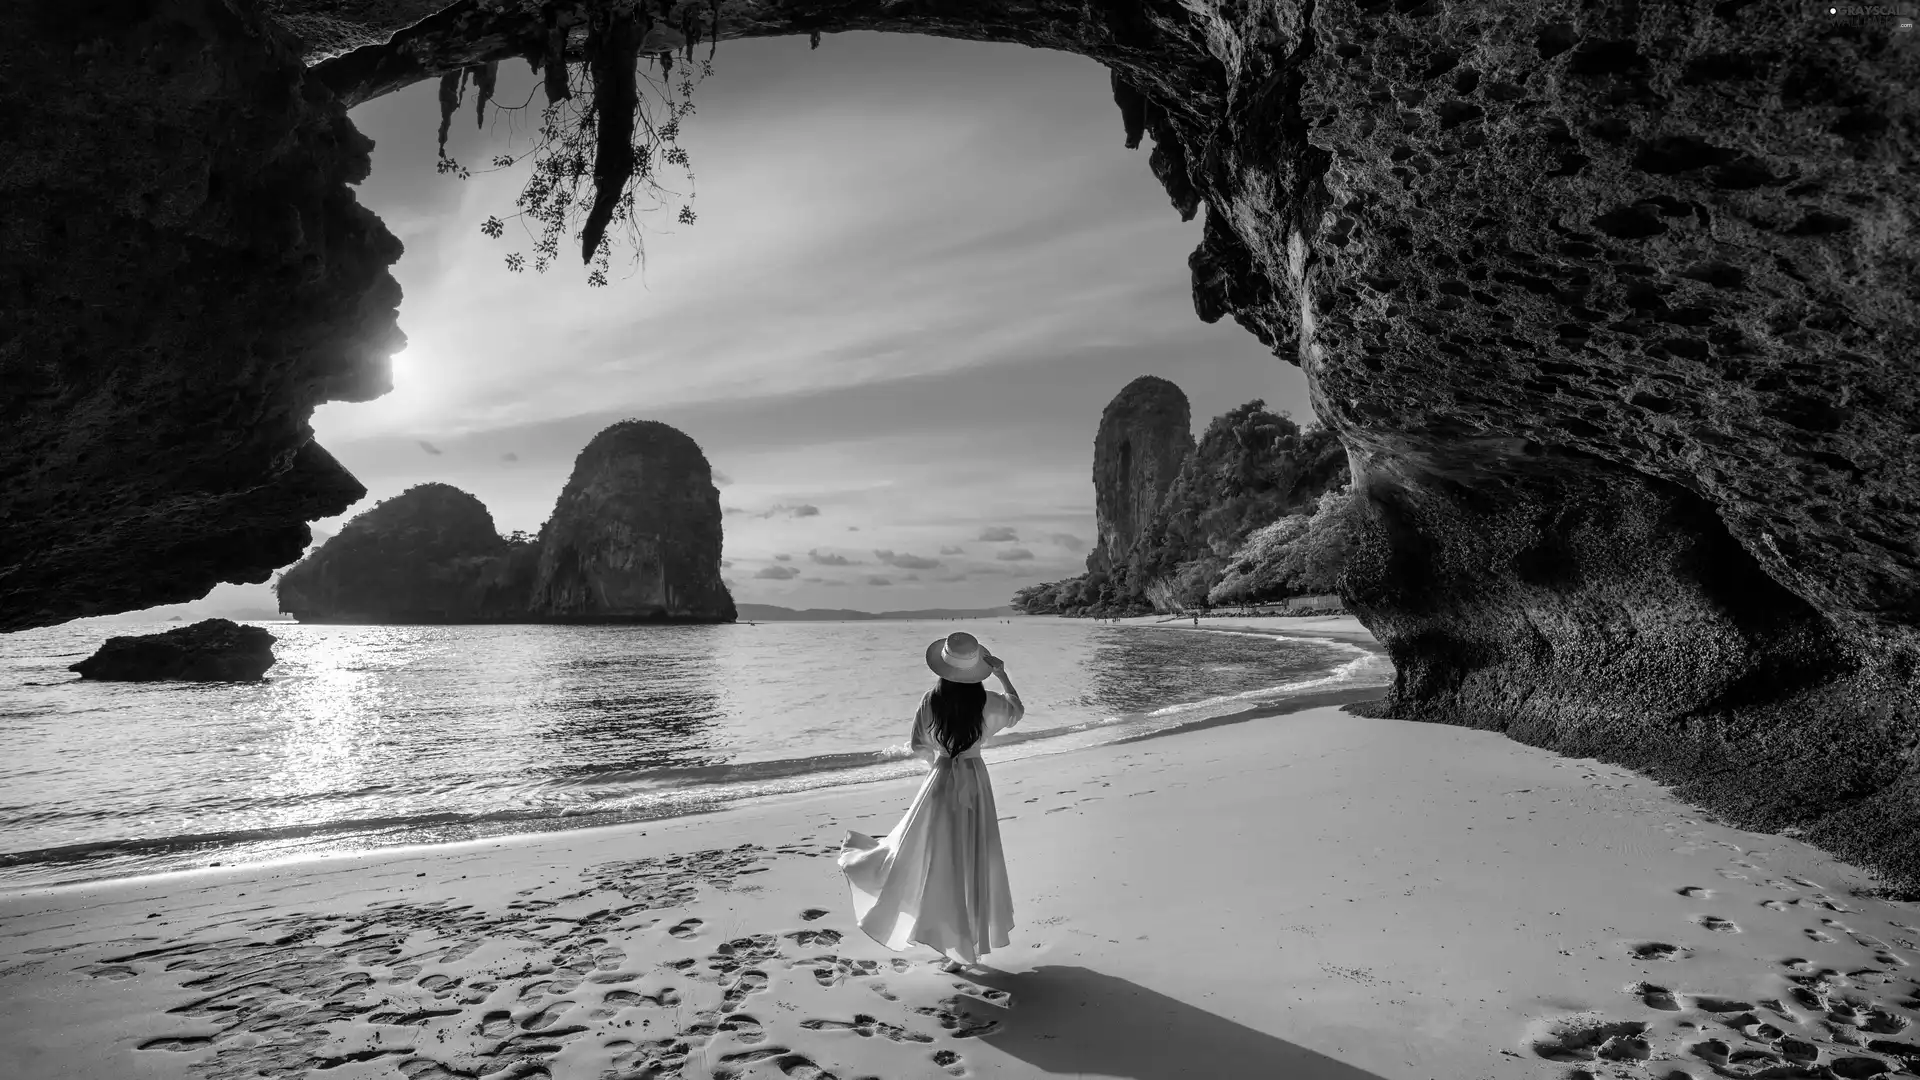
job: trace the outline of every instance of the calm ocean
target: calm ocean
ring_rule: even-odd
[[[0,887],[18,887],[324,852],[603,824],[697,811],[743,797],[879,779],[918,771],[904,747],[914,708],[932,678],[922,659],[926,643],[957,628],[973,632],[1003,659],[1029,707],[1022,725],[988,745],[988,761],[1066,750],[1200,722],[1314,692],[1387,683],[1389,664],[1355,645],[1245,633],[1199,633],[1047,618],[950,622],[889,621],[672,627],[462,626],[330,626],[270,623],[278,662],[260,684],[86,683],[65,669],[111,636],[170,628],[93,620],[0,636]]]

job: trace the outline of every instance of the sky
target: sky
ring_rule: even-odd
[[[499,152],[526,149],[543,99],[524,63],[503,63],[497,100],[510,105],[477,126],[471,100],[455,118],[447,152],[475,170],[466,180],[436,171],[437,87],[427,82],[356,108],[352,119],[375,143],[372,174],[357,193],[403,241],[401,324],[410,344],[394,361],[394,392],[371,403],[322,405],[312,420],[319,440],[369,488],[366,500],[315,528],[330,534],[355,513],[422,481],[450,482],[485,502],[501,532],[538,530],[583,446],[604,426],[627,417],[664,421],[692,435],[714,467],[725,513],[724,573],[738,602],[883,610],[1002,605],[1018,587],[1081,573],[1094,531],[1091,449],[1102,408],[1132,378],[1151,373],[1180,384],[1192,402],[1196,425],[1251,398],[1310,420],[1304,377],[1228,320],[1208,327],[1194,316],[1186,262],[1201,225],[1181,221],[1147,167],[1147,146],[1129,152],[1105,70],[1083,58],[1013,46],[862,33],[825,36],[817,52],[802,37],[722,43],[680,136],[692,159],[695,224],[676,224],[674,202],[645,226],[643,266],[616,252],[608,287],[590,288],[576,255],[543,274],[508,272],[503,257],[531,246],[515,219],[499,241],[481,234],[487,216],[509,217],[528,170],[480,171]]]

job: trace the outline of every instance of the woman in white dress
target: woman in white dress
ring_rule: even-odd
[[[979,955],[1008,945],[1012,908],[992,789],[979,747],[986,738],[1019,722],[1025,710],[1000,661],[966,633],[955,633],[928,646],[926,660],[940,682],[922,697],[909,743],[915,754],[932,763],[930,772],[900,822],[882,839],[850,831],[838,860],[849,882],[857,921],[868,935],[896,952],[921,943],[942,953],[949,973],[978,962]],[[996,676],[1006,694],[987,691],[983,683]]]

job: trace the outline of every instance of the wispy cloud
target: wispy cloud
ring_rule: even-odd
[[[1084,549],[1088,543],[1074,534],[1062,532],[1051,534],[1048,539],[1056,545],[1068,549]]]
[[[808,552],[808,556],[813,563],[829,566],[845,566],[858,565],[857,561],[840,554],[813,549]]]
[[[957,545],[945,545],[940,548],[940,554],[944,556],[960,555],[965,553],[965,549]]]
[[[869,576],[866,580],[866,584],[870,586],[881,587],[891,586],[893,583],[888,577],[877,576]]]
[[[416,443],[422,450],[431,455],[439,456],[444,452],[431,443],[424,440],[420,440]]]
[[[1002,550],[996,553],[996,559],[1003,561],[1020,561],[1031,560],[1035,557],[1030,550],[1020,547],[1016,547]]]
[[[774,559],[780,562],[790,562],[792,558],[791,554],[779,553],[773,556]]]
[[[783,565],[770,565],[761,568],[753,576],[758,579],[781,580],[787,580],[798,576],[800,571],[794,567]]]
[[[1016,541],[1018,537],[1016,531],[1010,527],[1000,526],[990,526],[982,530],[977,538],[980,542],[1001,542]]]
[[[913,555],[909,553],[897,553],[891,550],[876,549],[873,554],[881,562],[898,568],[914,570],[935,569],[943,564],[937,559]]]

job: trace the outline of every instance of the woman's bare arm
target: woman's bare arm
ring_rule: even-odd
[[[1018,723],[1024,716],[1024,704],[1005,671],[1004,662],[997,657],[989,655],[988,662],[994,674],[1001,684],[1012,709],[1011,717],[1005,726],[1010,727]]]

